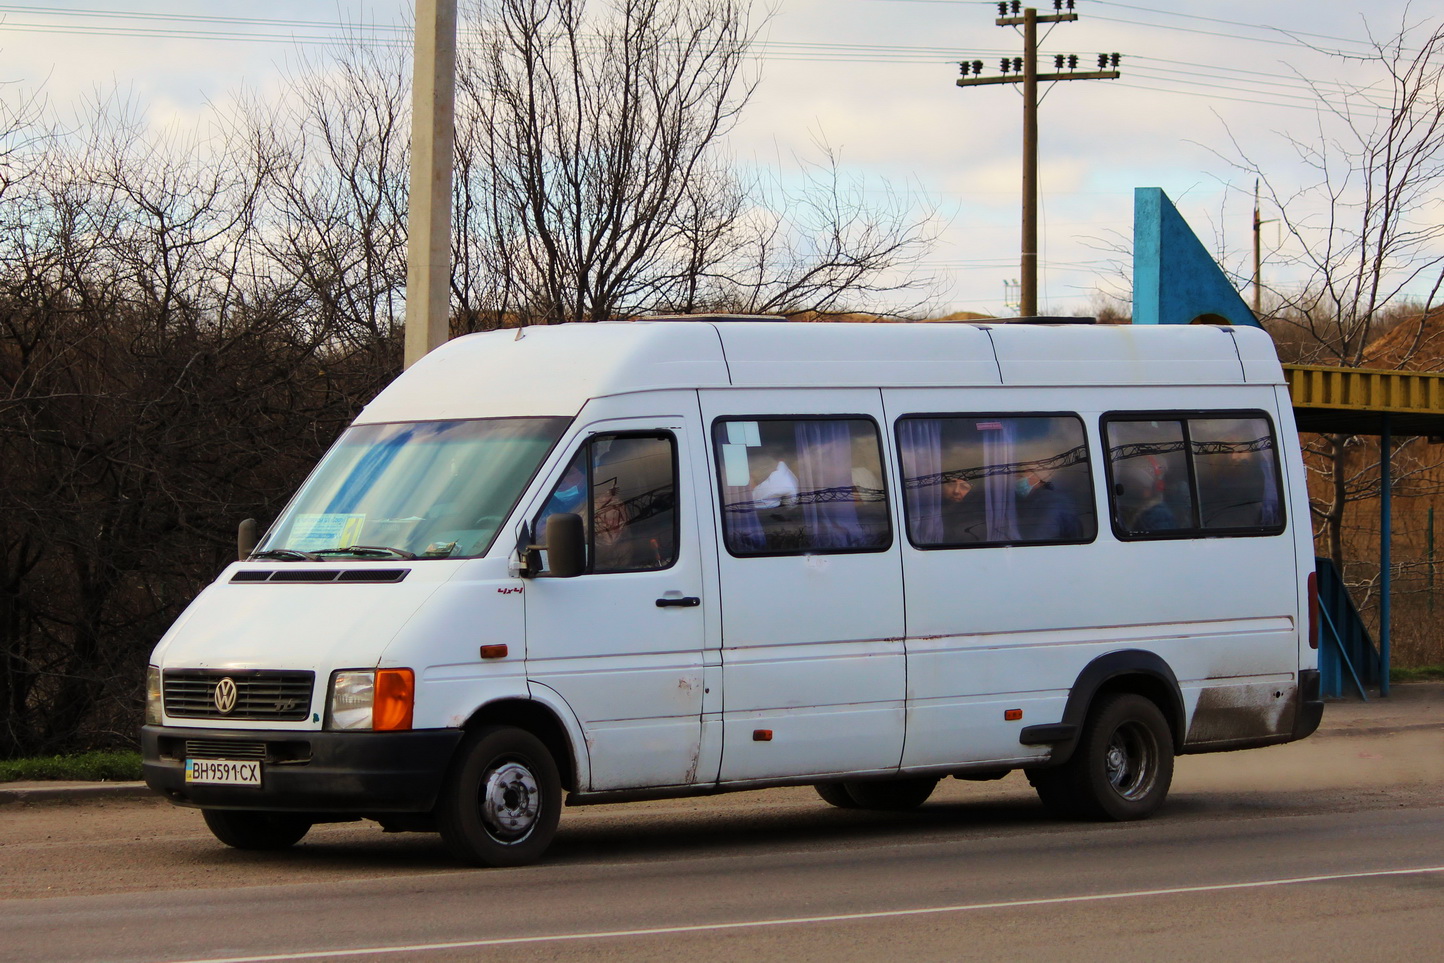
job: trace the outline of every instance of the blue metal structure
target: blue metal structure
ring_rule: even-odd
[[[1329,558],[1315,558],[1319,599],[1319,634],[1318,647],[1322,694],[1326,697],[1339,697],[1345,694],[1345,681],[1355,693],[1367,701],[1366,687],[1381,683],[1381,657],[1338,571]]]
[[[1200,323],[1259,326],[1256,318],[1161,188],[1136,188],[1134,220],[1133,324],[1177,324]]]

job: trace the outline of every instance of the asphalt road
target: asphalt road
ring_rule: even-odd
[[[208,837],[197,815],[148,798],[9,805],[0,810],[0,954],[2,960],[623,960],[871,960],[895,957],[930,960],[1434,960],[1444,954],[1444,725],[1324,734],[1295,746],[1181,759],[1171,802],[1151,821],[1120,825],[1070,824],[1048,819],[1020,776],[982,785],[947,780],[923,810],[903,816],[834,811],[805,789],[567,811],[556,843],[544,864],[513,870],[460,870],[431,835],[384,835],[368,823],[319,828],[288,854],[251,854],[227,850]]]

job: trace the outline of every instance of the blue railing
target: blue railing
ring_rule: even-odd
[[[1338,571],[1329,558],[1315,558],[1319,600],[1319,663],[1322,693],[1326,698],[1343,696],[1346,679],[1360,697],[1367,700],[1366,687],[1379,685],[1380,675],[1380,655]]]

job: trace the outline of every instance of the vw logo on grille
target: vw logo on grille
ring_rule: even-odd
[[[237,700],[237,687],[234,681],[229,677],[224,677],[216,684],[213,696],[214,703],[218,711],[223,715],[229,714],[234,710]]]

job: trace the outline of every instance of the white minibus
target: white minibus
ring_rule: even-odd
[[[329,451],[262,539],[197,597],[154,649],[142,737],[146,782],[178,804],[198,808],[221,842],[249,850],[291,846],[315,823],[370,818],[393,830],[439,831],[460,860],[499,867],[536,861],[554,838],[562,806],[809,784],[832,806],[901,811],[922,805],[941,778],[990,779],[1021,769],[1053,815],[1122,821],[1151,815],[1167,796],[1176,755],[1272,745],[1308,736],[1320,722],[1310,517],[1290,399],[1269,336],[1254,328],[1027,323],[833,324],[698,317],[505,329],[458,338],[427,355],[377,396]]]

